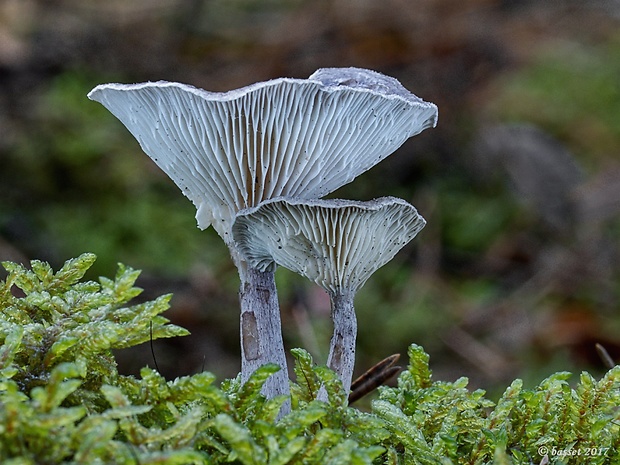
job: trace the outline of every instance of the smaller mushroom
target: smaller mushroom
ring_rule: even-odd
[[[398,251],[414,238],[426,223],[413,206],[400,198],[384,197],[367,202],[343,200],[310,200],[283,198],[272,199],[252,208],[240,211],[233,225],[233,237],[242,255],[255,268],[262,271],[273,270],[278,264],[310,279],[327,291],[331,298],[332,316],[334,327],[328,359],[328,366],[338,374],[345,390],[349,391],[354,367],[357,324],[353,301],[356,293],[374,272],[393,258]]]

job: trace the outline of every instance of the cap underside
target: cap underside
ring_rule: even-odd
[[[227,240],[235,213],[239,210],[257,205],[264,200],[280,196],[319,198],[346,184],[396,150],[408,138],[435,124],[437,113],[436,106],[416,98],[406,99],[396,93],[388,95],[371,89],[324,84],[319,81],[283,78],[254,85],[226,93],[212,93],[181,84],[163,82],[132,85],[112,84],[97,86],[88,97],[103,104],[126,126],[139,142],[142,148],[196,206],[198,225],[203,229],[211,225]]]
[[[254,208],[240,212],[233,226],[233,233],[238,248],[249,263],[260,270],[272,269],[276,264],[301,274],[330,292],[357,291],[375,271],[393,258],[398,251],[414,238],[426,223],[413,206],[402,200],[389,196],[369,202],[360,202],[336,200],[314,200],[310,201],[279,199],[268,201]]]

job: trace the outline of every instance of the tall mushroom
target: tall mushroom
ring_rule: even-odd
[[[356,293],[376,270],[391,260],[400,249],[416,236],[426,223],[413,206],[403,200],[391,197],[385,197],[366,202],[338,200],[310,200],[283,198],[264,202],[258,206],[239,213],[233,227],[233,235],[242,254],[249,263],[258,270],[266,271],[274,269],[276,264],[296,272],[310,279],[327,291],[331,298],[333,323],[334,327],[328,359],[328,366],[337,372],[347,393],[350,387],[354,366],[357,325],[353,299]]]
[[[240,275],[242,378],[244,383],[257,367],[273,361],[283,368],[265,384],[264,392],[268,397],[288,393],[288,380],[273,271],[261,271],[247,265],[239,255],[230,233],[235,214],[242,209],[254,206],[265,200],[280,196],[319,198],[347,183],[392,153],[408,138],[437,123],[437,108],[410,93],[395,79],[372,71],[354,68],[319,69],[308,79],[279,78],[223,93],[206,91],[182,84],[169,82],[151,82],[131,85],[107,84],[98,86],[87,95],[90,99],[100,102],[118,118],[138,140],[142,148],[196,206],[198,227],[204,229],[212,225],[228,246]]]

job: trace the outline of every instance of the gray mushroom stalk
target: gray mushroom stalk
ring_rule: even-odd
[[[242,350],[241,378],[244,383],[259,366],[272,362],[283,368],[268,380],[262,392],[269,397],[289,393],[287,365],[282,337],[278,302],[272,270],[261,270],[246,262],[232,239],[231,228],[237,212],[276,197],[285,196],[309,199],[320,198],[347,183],[391,154],[410,137],[436,124],[437,107],[411,94],[395,79],[372,71],[355,68],[329,68],[317,70],[309,79],[280,78],[222,93],[205,91],[188,85],[165,81],[134,84],[108,84],[97,86],[87,95],[91,99],[100,102],[118,118],[136,138],[144,152],[164,171],[196,206],[198,228],[213,226],[229,248],[240,275],[240,335]]]
[[[284,198],[267,201],[256,207],[239,212],[232,229],[235,240],[242,255],[254,268],[264,271],[273,270],[279,265],[307,277],[327,291],[331,299],[333,323],[334,327],[327,364],[339,375],[345,390],[349,391],[354,368],[357,322],[354,307],[354,296],[375,271],[393,258],[399,250],[413,239],[426,223],[414,207],[402,199],[385,197],[366,202],[342,200],[311,200]]]

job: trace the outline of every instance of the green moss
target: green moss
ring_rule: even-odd
[[[585,463],[616,464],[620,458],[620,452],[617,448],[620,438],[620,366],[616,366],[597,382],[588,373],[583,373],[576,387],[571,389],[567,381],[571,374],[565,372],[555,373],[532,389],[524,389],[521,379],[514,380],[496,403],[489,401],[482,390],[468,391],[466,378],[462,378],[453,383],[432,381],[428,365],[428,356],[420,347],[413,345],[409,348],[410,363],[408,369],[401,374],[396,388],[383,388],[379,399],[373,403],[373,412],[385,421],[390,432],[388,448],[392,455],[404,457],[405,463],[434,464],[438,463],[525,464],[540,463],[547,455],[551,464],[576,464]]]
[[[584,372],[575,387],[568,385],[569,373],[555,373],[533,389],[524,389],[521,380],[514,381],[496,403],[488,399],[482,390],[470,391],[464,378],[452,383],[432,380],[428,356],[419,345],[409,347],[409,367],[400,376],[396,388],[382,388],[369,413],[347,406],[347,396],[335,374],[327,368],[315,365],[310,355],[302,349],[294,349],[296,381],[292,383],[292,413],[277,419],[284,397],[267,400],[260,392],[265,381],[278,367],[267,365],[260,369],[242,386],[239,379],[225,380],[218,388],[214,375],[205,372],[168,381],[154,369],[143,368],[138,378],[119,374],[111,350],[136,345],[154,338],[180,336],[188,333],[161,315],[168,307],[169,296],[134,305],[129,302],[141,292],[134,284],[139,272],[120,264],[115,279],[101,278],[97,281],[84,281],[84,275],[93,264],[96,256],[86,253],[54,272],[45,262],[33,261],[30,269],[14,263],[2,263],[9,274],[0,286],[0,462],[9,464],[96,463],[149,464],[393,464],[539,464],[547,453],[551,464],[587,463],[612,464],[620,461],[620,368],[611,369],[599,382]],[[316,400],[320,389],[325,389],[328,402]]]

